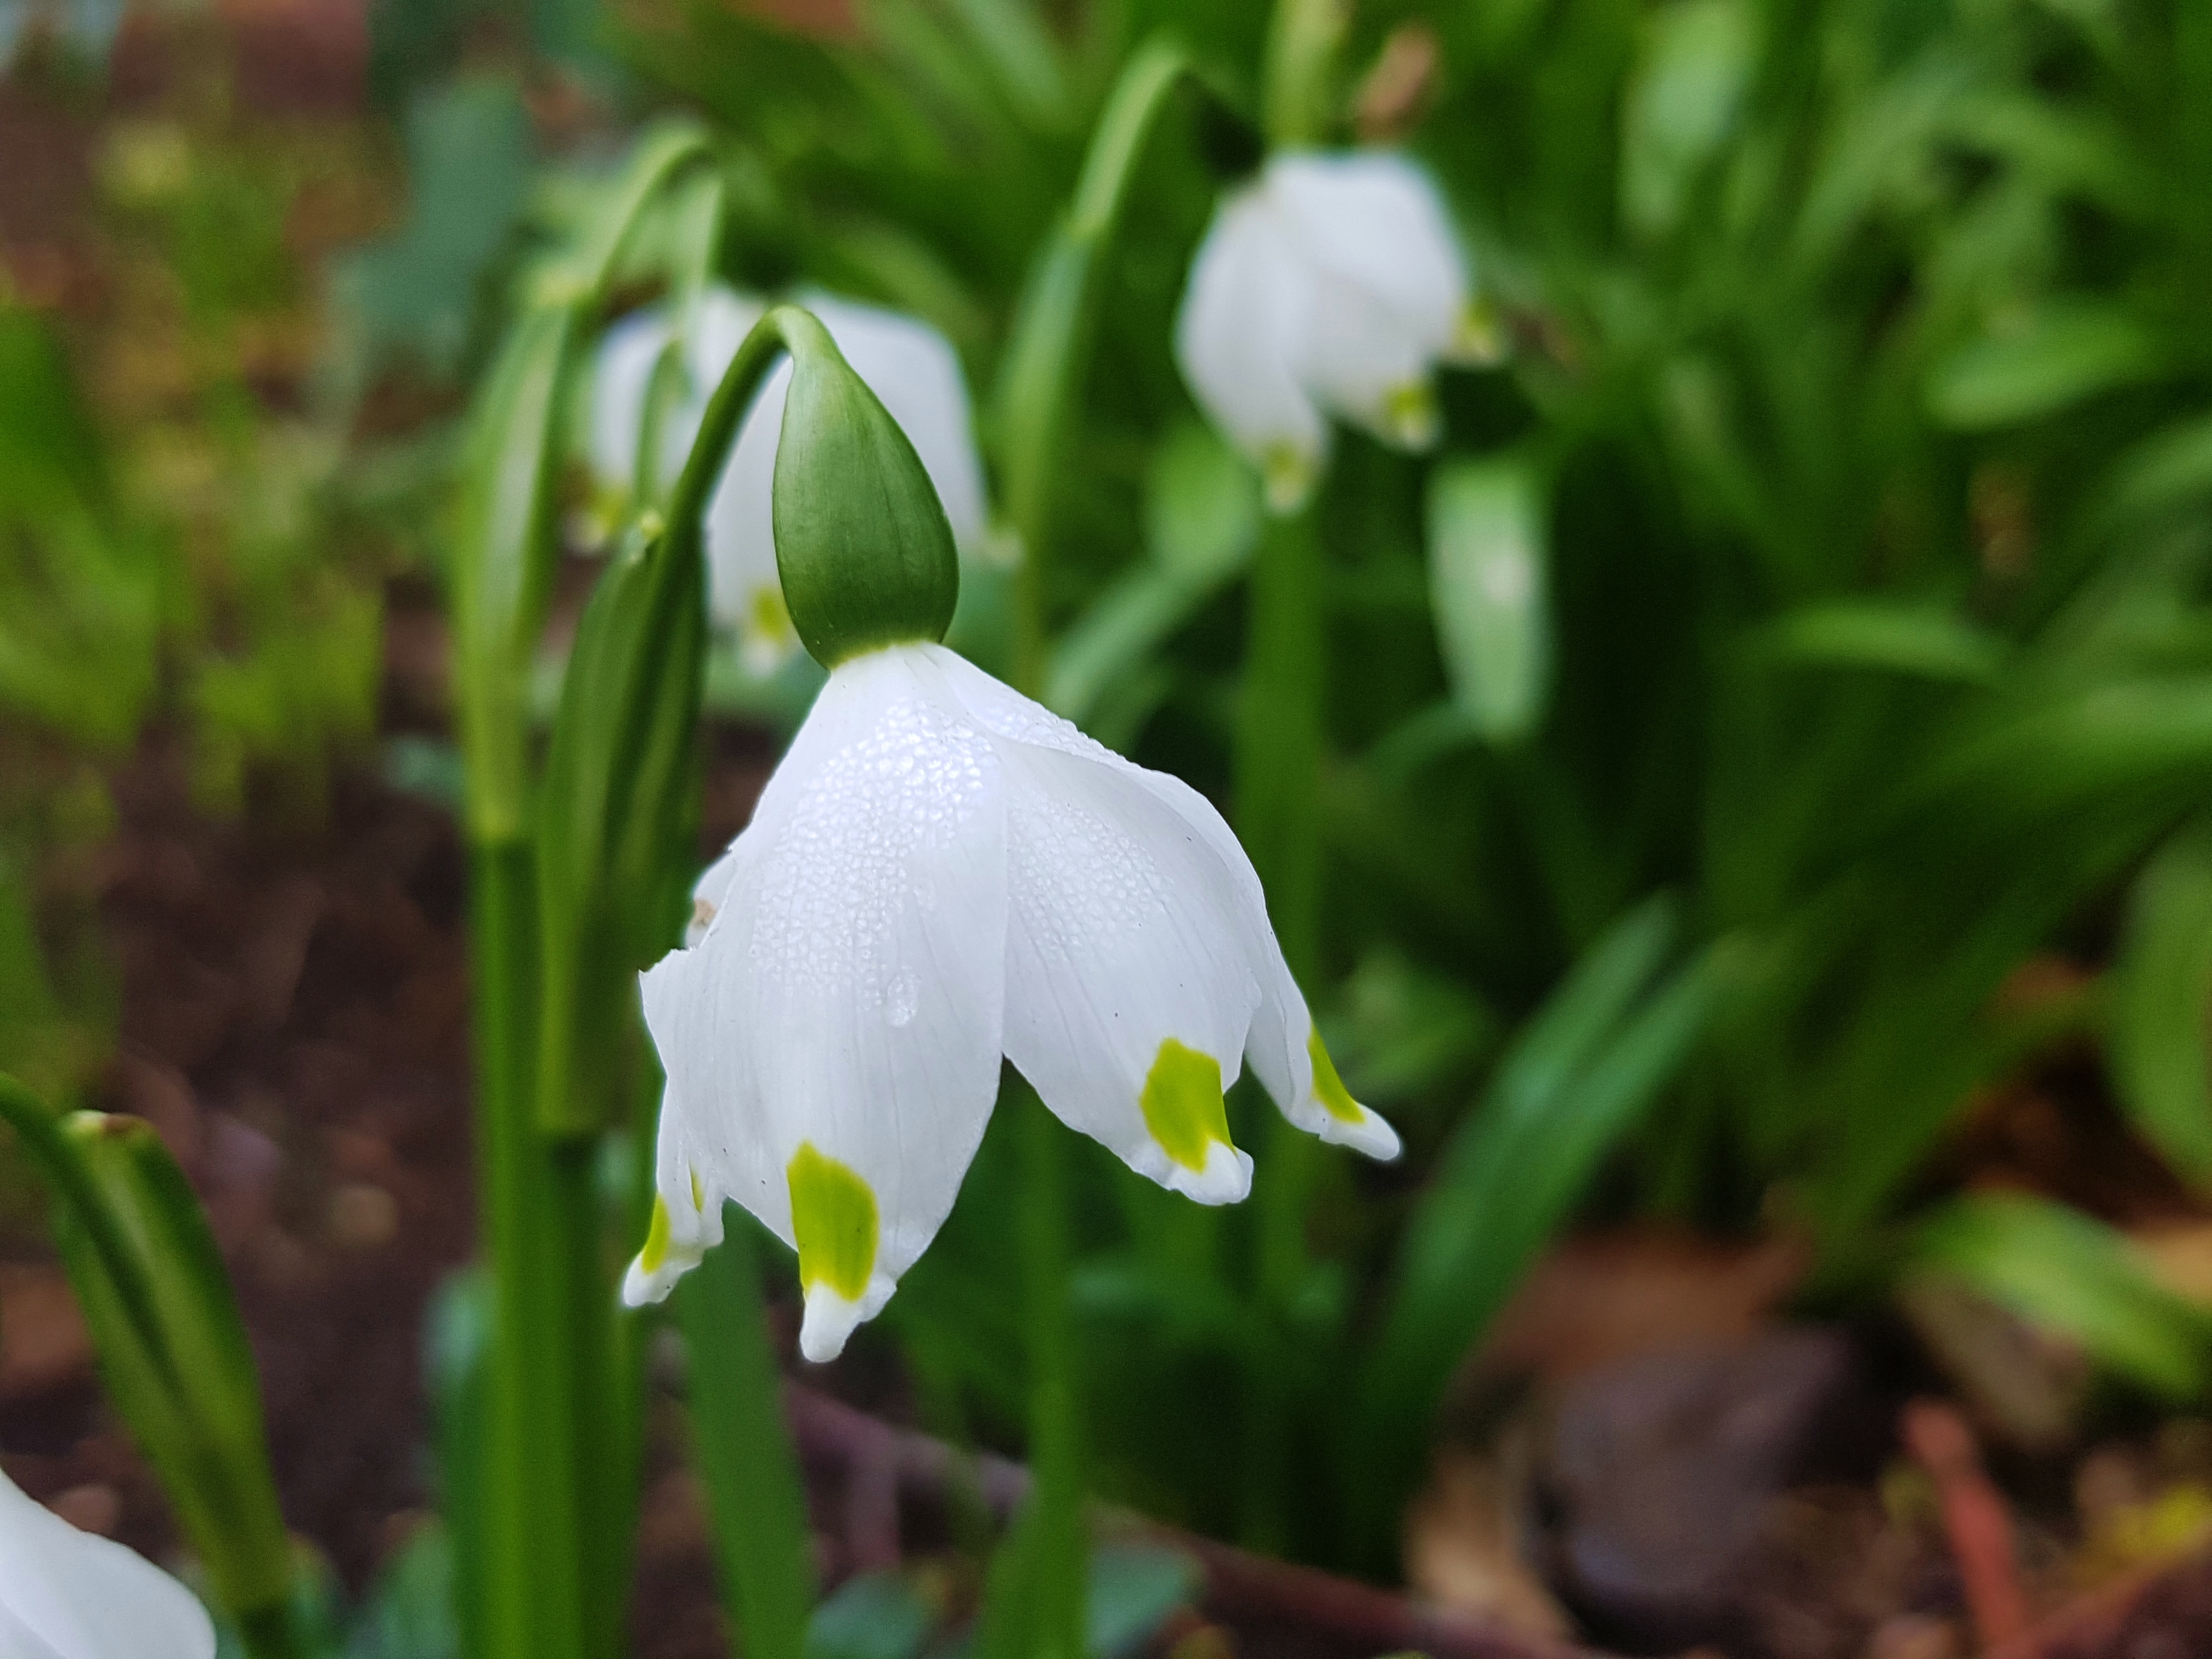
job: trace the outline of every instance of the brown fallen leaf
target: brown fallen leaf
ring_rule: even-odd
[[[1583,1236],[1565,1242],[1542,1260],[1499,1316],[1477,1363],[1480,1370],[1532,1371],[1548,1382],[1563,1382],[1634,1355],[1695,1344],[1745,1340],[1767,1321],[1803,1275],[1809,1257],[1801,1241],[1779,1237],[1749,1244],[1720,1243],[1668,1228],[1638,1227]]]
[[[1441,1605],[1475,1614],[1523,1633],[1548,1639],[1564,1639],[1571,1634],[1571,1624],[1529,1565],[1524,1549],[1522,1519],[1530,1476],[1525,1433],[1509,1431],[1498,1445],[1482,1453],[1451,1449],[1440,1455],[1427,1487],[1407,1510],[1404,1532],[1405,1568],[1409,1583],[1423,1596]]]
[[[0,1405],[37,1395],[88,1374],[94,1359],[94,1347],[64,1273],[58,1267],[0,1264]]]

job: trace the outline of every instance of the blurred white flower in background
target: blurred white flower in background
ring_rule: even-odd
[[[1224,198],[1195,256],[1177,320],[1176,349],[1183,374],[1206,415],[1262,471],[1268,503],[1276,512],[1293,511],[1309,495],[1329,453],[1328,416],[1352,421],[1398,447],[1426,448],[1438,435],[1432,373],[1437,362],[1496,361],[1498,340],[1472,291],[1467,264],[1436,187],[1423,169],[1396,152],[1282,152],[1271,158],[1255,179]]]
[[[80,1530],[31,1498],[0,1473],[0,1659],[210,1659],[216,1647],[210,1619],[197,1598],[181,1584],[121,1544]]]
[[[1003,1054],[1055,1114],[1159,1184],[1208,1204],[1244,1198],[1253,1164],[1231,1140],[1223,1097],[1245,1060],[1293,1124],[1380,1158],[1397,1155],[1397,1134],[1344,1090],[1276,940],[1254,868],[1218,812],[1188,784],[1131,763],[939,645],[917,641],[865,653],[836,666],[743,833],[699,883],[693,941],[644,975],[645,1016],[665,1072],[653,1230],[623,1287],[631,1304],[659,1299],[721,1235],[721,1205],[735,1199],[798,1252],[805,1307],[800,1348],[811,1360],[833,1358],[857,1323],[878,1313],[948,1214],[998,1095]]]
[[[939,332],[909,316],[817,293],[795,296],[821,320],[848,361],[908,434],[933,483],[963,551],[981,548],[987,527],[982,474],[974,441],[969,395],[957,354]],[[759,676],[774,672],[799,650],[777,577],[772,520],[772,473],[791,368],[787,361],[771,374],[746,416],[706,512],[711,610],[717,622],[736,632],[747,670]],[[589,416],[589,459],[603,491],[619,500],[635,486],[653,373],[671,334],[668,316],[658,307],[635,313],[609,329],[599,350]],[[684,353],[684,380],[670,399],[656,458],[662,488],[676,477],[720,376],[770,302],[717,286],[703,294]]]

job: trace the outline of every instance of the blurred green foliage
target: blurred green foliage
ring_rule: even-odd
[[[180,758],[196,799],[218,813],[256,805],[293,818],[320,812],[329,760],[369,736],[382,671],[381,584],[392,561],[378,518],[409,486],[362,489],[344,475],[353,410],[324,392],[328,342],[318,264],[324,249],[374,220],[381,167],[368,129],[354,115],[271,117],[234,98],[228,45],[210,20],[179,17],[162,33],[167,72],[159,94],[105,109],[69,64],[32,52],[14,66],[31,109],[58,123],[89,114],[85,216],[98,270],[49,295],[0,291],[0,1060],[52,1097],[75,1099],[103,1063],[115,1018],[92,910],[97,881],[89,854],[116,827],[107,780],[149,734]]]
[[[2189,296],[2212,240],[2212,21],[2182,1],[1524,0],[1480,7],[1359,6],[1344,42],[1328,141],[1403,139],[1445,184],[1512,355],[1502,368],[1449,377],[1443,451],[1407,459],[1346,434],[1318,514],[1328,583],[1326,985],[1315,988],[1349,1080],[1409,1128],[1407,1174],[1325,1167],[1312,1195],[1310,1282],[1281,1310],[1254,1302],[1255,1243],[1243,1218],[1197,1213],[1083,1154],[1079,1287],[1097,1471],[1106,1487],[1176,1518],[1379,1571],[1433,1413],[1468,1343],[1605,1168],[1609,1206],[1723,1229],[1790,1226],[1819,1246],[1818,1296],[1863,1295],[1910,1259],[2017,1306],[2019,1285],[2134,1261],[2125,1241],[2081,1215],[2050,1227],[1978,1210],[1913,1234],[1924,1174],[1968,1102],[2057,1042],[2111,1025],[2121,1101],[2186,1176],[2201,1179],[2208,1127],[2202,850],[2186,823],[2212,781],[2211,338]],[[1156,26],[1173,32],[1233,103],[1255,104],[1267,9],[1225,3],[1046,9],[1016,0],[870,0],[845,30],[808,35],[708,3],[623,13],[611,39],[639,78],[707,112],[726,150],[728,277],[769,289],[807,281],[922,313],[959,344],[979,386],[999,380],[1018,302],[1116,70]],[[1147,149],[1104,269],[1097,348],[1048,518],[1052,699],[1117,745],[1226,794],[1243,622],[1238,577],[1258,532],[1247,478],[1194,420],[1166,344],[1189,252],[1216,193],[1255,153],[1234,125],[1189,99]],[[998,1232],[1018,1160],[994,1133],[951,1224],[889,1316],[936,1397],[1014,1423],[1023,1389],[1018,1270]],[[2049,1316],[2125,1374],[2202,1387],[2204,1332],[2148,1295],[2106,1320]],[[1304,1470],[1288,1517],[1261,1517],[1238,1425],[1286,1376],[1297,1402],[1278,1455]],[[2126,908],[2119,969],[2070,1000],[2003,994],[2021,966],[2054,951],[2100,974]],[[1017,438],[1000,400],[983,435],[1001,465]]]

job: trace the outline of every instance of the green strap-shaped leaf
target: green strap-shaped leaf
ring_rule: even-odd
[[[1393,1302],[1361,1380],[1366,1443],[1353,1447],[1356,1544],[1374,1555],[1418,1471],[1431,1417],[1453,1371],[1582,1194],[1604,1158],[1657,1098],[1705,1027],[1716,988],[1710,955],[1668,974],[1661,971],[1680,934],[1672,903],[1660,897],[1616,922],[1528,1024],[1503,1062],[1483,1101],[1446,1148],[1435,1178],[1416,1207],[1398,1256]]]
[[[2136,880],[2112,987],[2109,1046],[2115,1080],[2130,1119],[2183,1176],[2199,1185],[2212,1183],[2212,826],[2201,821],[2167,842]]]
[[[1808,665],[1890,672],[1941,682],[1981,685],[1995,681],[2007,658],[2004,641],[1957,618],[1928,608],[1856,601],[1843,601],[1795,610],[1769,626],[1759,640],[1759,648],[1778,661]]]
[[[287,1653],[295,1566],[269,1467],[258,1373],[226,1270],[197,1200],[177,1164],[149,1124],[137,1119],[84,1111],[58,1117],[12,1079],[0,1076],[0,1115],[16,1130],[56,1199],[56,1235],[112,1399],[159,1472],[181,1523],[204,1562],[217,1601],[241,1625],[254,1655]]]
[[[584,1134],[605,1127],[620,1093],[616,1079],[626,1050],[621,1036],[635,1003],[632,976],[682,935],[682,884],[691,867],[698,810],[696,727],[706,645],[705,581],[696,534],[658,536],[616,556],[582,615],[564,682],[540,796],[537,868],[540,909],[538,1124],[550,1135]]]
[[[756,1223],[733,1205],[726,1210],[726,1240],[684,1279],[675,1295],[690,1364],[690,1408],[696,1461],[707,1490],[723,1600],[744,1652],[757,1659],[798,1659],[811,1648],[806,1632],[813,1583],[805,1490],[783,1419],[780,1377],[763,1304]]]
[[[1248,565],[1260,533],[1261,513],[1255,479],[1250,469],[1208,425],[1188,420],[1175,427],[1155,451],[1146,489],[1146,559],[1115,582],[1063,636],[1054,652],[1043,702],[1078,724],[1085,724],[1138,674],[1151,654],[1208,599]]]
[[[1939,421],[1955,428],[1980,430],[2010,425],[2055,413],[2097,393],[2154,378],[2164,371],[2170,357],[2139,319],[2122,310],[2086,301],[2050,304],[2022,331],[1972,343],[1937,365],[1928,380],[1929,407]]]
[[[523,833],[527,793],[527,671],[544,614],[554,552],[553,507],[568,364],[574,332],[574,311],[560,306],[535,308],[520,319],[486,381],[473,410],[453,570],[458,713],[468,769],[468,824],[472,839],[485,845],[514,841]]]
[[[2027,1321],[2076,1340],[2101,1364],[2171,1400],[2197,1397],[2212,1377],[2212,1316],[2160,1282],[2150,1262],[2123,1234],[2067,1206],[2024,1193],[1972,1194],[1945,1205],[1919,1224],[1907,1249],[1902,1270],[1952,1277]]]

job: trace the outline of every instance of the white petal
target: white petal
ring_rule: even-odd
[[[702,412],[744,341],[767,311],[767,304],[757,296],[739,294],[721,284],[713,284],[701,294],[687,350],[692,377],[691,398]]]
[[[0,1656],[26,1659],[209,1659],[216,1646],[211,1621],[198,1601],[179,1583],[121,1544],[80,1531],[28,1498],[0,1473]]]
[[[663,1091],[656,1147],[655,1206],[643,1248],[627,1269],[620,1291],[625,1305],[638,1307],[663,1301],[681,1277],[723,1240],[722,1206],[728,1194],[709,1185],[701,1161],[690,1145],[692,1114],[684,1108],[672,1086]]]
[[[1466,262],[1441,197],[1426,172],[1401,154],[1370,151],[1328,155],[1294,152],[1278,155],[1267,167],[1266,189],[1288,219],[1306,256],[1334,276],[1362,292],[1395,319],[1426,359],[1449,355],[1466,318],[1471,292]]]
[[[1206,1203],[1239,1201],[1249,1189],[1251,1160],[1230,1143],[1222,1094],[1235,1081],[1259,988],[1248,964],[1236,894],[1212,851],[1131,772],[1087,757],[1002,737],[998,748],[1006,767],[1010,900],[1006,1021],[1006,1054],[1062,1121],[1099,1140],[1146,1176]]]
[[[656,309],[631,313],[611,326],[604,335],[595,361],[589,425],[589,460],[595,480],[607,491],[626,496],[635,483],[645,410],[652,374],[669,337],[666,321]]]
[[[811,1359],[830,1357],[855,1322],[877,1312],[947,1214],[996,1096],[1001,1048],[1006,902],[1003,771],[988,737],[967,715],[921,647],[896,647],[854,659],[833,672],[730,859],[708,874],[725,884],[700,944],[667,957],[644,976],[647,1020],[670,1081],[665,1109],[681,1115],[678,1155],[691,1159],[707,1193],[733,1197],[801,1254],[810,1308],[801,1346]],[[871,1213],[857,1255],[835,1255],[809,1218],[848,1218]],[[819,1205],[793,1196],[803,1188],[828,1195]]]
[[[716,620],[764,647],[769,631],[757,625],[759,617],[783,611],[772,520],[774,466],[791,368],[784,362],[771,373],[742,421],[732,450],[708,506],[706,533],[710,578],[710,608]],[[766,658],[765,649],[757,648],[749,667]]]
[[[1328,425],[1297,375],[1299,345],[1314,327],[1315,289],[1310,265],[1300,257],[1282,217],[1261,191],[1247,190],[1224,199],[1195,256],[1176,321],[1176,346],[1178,364],[1194,397],[1217,426],[1263,471],[1271,507],[1287,512],[1303,500],[1327,456]]]
[[[1322,1049],[1306,1002],[1283,956],[1267,915],[1262,884],[1234,833],[1212,803],[1178,777],[1138,766],[1103,746],[1059,716],[940,647],[929,647],[957,695],[975,720],[998,738],[1054,750],[1110,767],[1156,796],[1214,855],[1219,879],[1235,896],[1237,924],[1247,965],[1258,983],[1259,999],[1246,1040],[1246,1054],[1257,1078],[1287,1118],[1306,1131],[1387,1162],[1400,1154],[1400,1138],[1382,1117],[1351,1099],[1331,1073],[1316,1082],[1314,1055]],[[1009,1025],[1012,1030],[1014,988],[1010,985]]]
[[[1434,442],[1438,426],[1430,377],[1432,364],[1455,353],[1469,310],[1466,266],[1439,197],[1425,173],[1401,155],[1382,152],[1331,154],[1291,152],[1270,161],[1262,189],[1318,286],[1310,328],[1300,337],[1295,366],[1304,385],[1327,406],[1391,442],[1418,449]]]

